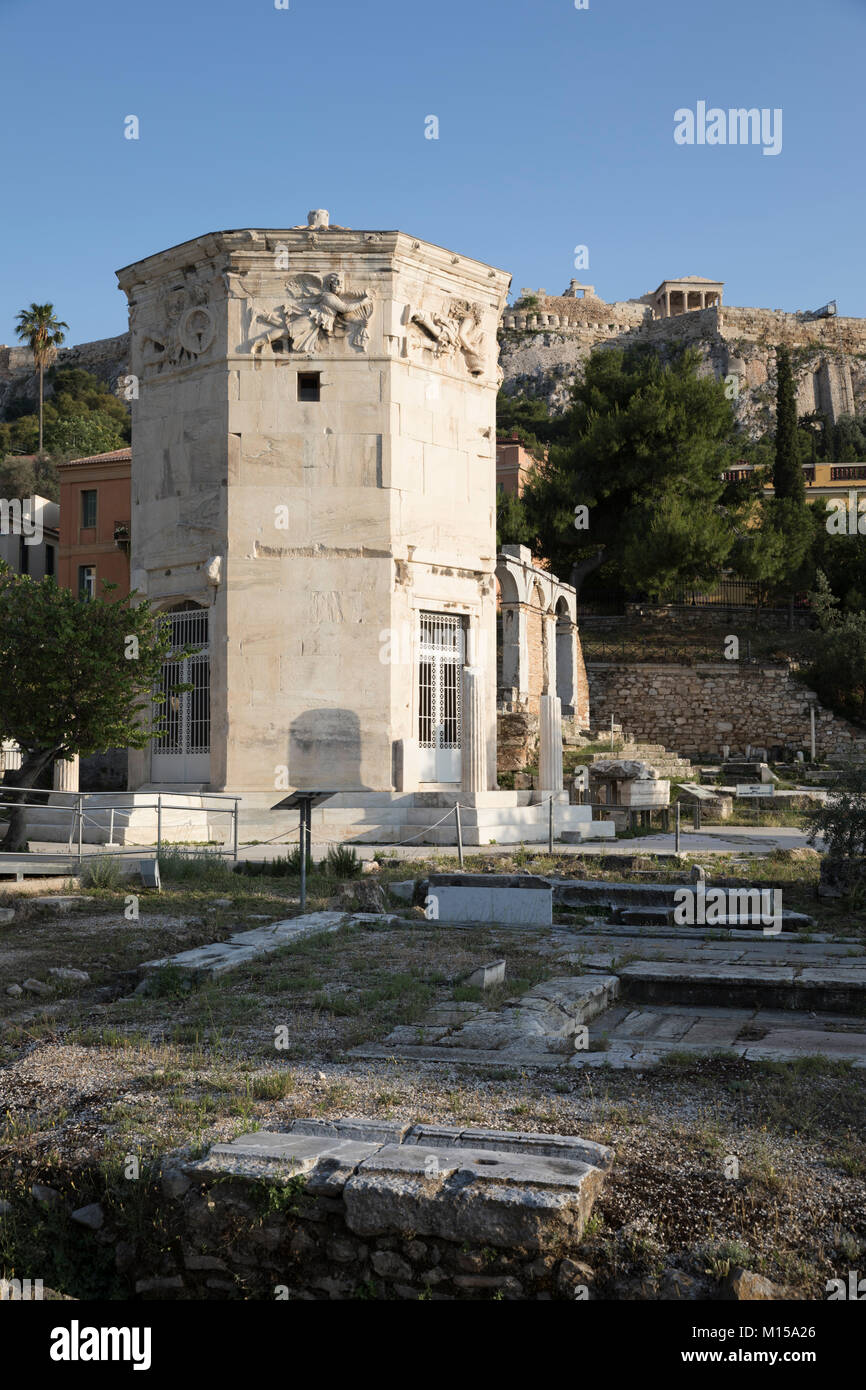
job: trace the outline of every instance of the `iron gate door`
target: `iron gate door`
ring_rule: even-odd
[[[462,672],[465,660],[464,624],[459,616],[434,613],[420,613],[418,682],[419,700],[419,781],[436,783],[460,783],[462,774],[461,735]]]
[[[162,668],[160,687],[165,702],[158,707],[157,718],[164,730],[152,745],[151,780],[155,782],[178,783],[208,783],[210,779],[210,732],[208,610],[189,608],[167,614],[172,627],[172,648]],[[180,656],[185,647],[197,648],[193,655]],[[175,688],[180,685],[189,685],[192,689],[180,691]]]

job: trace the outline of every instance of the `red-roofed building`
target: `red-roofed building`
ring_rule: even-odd
[[[131,449],[126,447],[114,451],[57,464],[60,481],[60,529],[58,583],[81,594],[99,596],[104,579],[118,586],[111,596],[117,599],[129,593],[129,560],[131,477]]]

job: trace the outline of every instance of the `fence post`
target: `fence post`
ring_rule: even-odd
[[[78,865],[80,873],[82,863],[83,820],[83,795],[79,792],[77,800],[78,822]]]
[[[554,836],[554,794],[551,792],[549,802],[548,847],[550,856],[553,854]]]
[[[239,798],[234,798],[233,825],[233,862],[238,863],[238,812]]]
[[[158,793],[157,806],[157,859],[159,859],[161,851],[162,827],[162,798]]]
[[[701,807],[699,802],[695,801],[693,809],[693,827],[695,831],[700,830],[701,826]]]
[[[459,802],[455,802],[455,817],[458,852],[459,865],[462,871],[464,865],[464,861],[462,837],[462,832]]]
[[[676,805],[675,832],[675,850],[678,855],[680,851],[680,802],[677,800]]]
[[[299,808],[299,842],[300,864],[300,909],[303,914],[306,904],[306,876],[307,854],[305,816],[306,800],[301,800]]]

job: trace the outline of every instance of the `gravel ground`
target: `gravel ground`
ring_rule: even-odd
[[[511,987],[563,972],[541,949],[551,934],[480,929],[457,932],[422,921],[311,938],[191,994],[154,998],[98,996],[113,971],[166,949],[217,938],[238,926],[238,913],[187,915],[174,906],[121,929],[112,915],[78,915],[17,929],[10,945],[18,969],[47,961],[91,970],[94,983],[49,1005],[10,1001],[0,1042],[0,1183],[89,1167],[130,1152],[151,1156],[234,1137],[253,1128],[285,1128],[294,1117],[355,1115],[579,1135],[615,1146],[617,1159],[596,1208],[585,1256],[620,1299],[652,1297],[672,1267],[699,1281],[720,1278],[732,1262],[758,1270],[802,1298],[823,1298],[825,1281],[864,1266],[866,1251],[866,1077],[838,1063],[769,1067],[700,1057],[647,1072],[540,1070],[507,1065],[482,1072],[463,1065],[347,1060],[348,1048],[365,1039],[380,1041],[397,1023],[414,1022],[434,1003],[453,998],[454,981],[479,963],[506,954]],[[288,1024],[289,1050],[275,1052],[273,1029]]]

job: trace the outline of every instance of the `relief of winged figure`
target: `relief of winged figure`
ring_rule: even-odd
[[[468,372],[475,377],[484,373],[484,338],[480,326],[480,308],[465,301],[455,301],[451,304],[448,318],[436,312],[428,314],[416,311],[410,318],[433,344],[432,350],[435,357],[458,350],[462,353]]]
[[[286,288],[290,297],[274,314],[258,314],[258,319],[273,326],[251,342],[251,351],[256,352],[275,339],[288,336],[293,351],[314,354],[331,339],[347,338],[351,347],[364,351],[370,341],[367,326],[373,310],[373,301],[368,292],[346,291],[341,274],[335,272],[323,277],[310,273],[301,274],[288,282]]]

